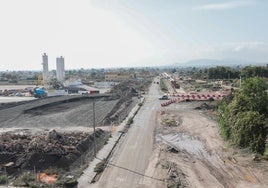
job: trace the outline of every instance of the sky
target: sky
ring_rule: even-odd
[[[248,62],[268,62],[268,26],[267,22],[268,16],[268,0],[243,0],[239,1],[217,0],[22,0],[0,0],[0,71],[13,70],[42,70],[42,54],[47,52],[50,70],[56,68],[56,57],[63,56],[65,60],[65,69],[80,69],[124,67],[146,67],[182,63],[196,59],[236,60]]]

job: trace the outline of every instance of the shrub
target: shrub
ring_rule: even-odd
[[[0,175],[0,183],[1,185],[6,184],[7,180],[7,177],[4,175]]]
[[[99,173],[103,172],[103,171],[105,168],[105,160],[102,160],[102,161],[98,163],[94,169],[94,172]]]

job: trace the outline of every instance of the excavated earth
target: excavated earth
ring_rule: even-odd
[[[8,173],[17,173],[20,169],[29,170],[44,170],[50,168],[50,167],[63,169],[65,170],[69,170],[69,166],[73,163],[86,152],[93,151],[93,135],[83,132],[65,133],[61,133],[54,130],[49,131],[38,134],[33,135],[28,132],[22,131],[14,133],[7,133],[0,135],[0,164],[12,164],[8,169],[7,167]],[[105,141],[109,137],[108,133],[100,129],[97,129],[95,135],[97,143],[97,149],[101,148]]]
[[[94,146],[93,137],[93,128],[94,120],[93,105],[95,108],[95,119],[96,131],[96,150],[100,149],[108,139],[111,124],[117,124],[124,119],[137,102],[137,93],[132,87],[118,86],[120,91],[118,93],[90,96],[63,96],[38,99],[31,101],[0,104],[0,167],[3,171],[3,166],[8,164],[7,171],[10,174],[18,174],[23,170],[34,169],[39,171],[50,168],[58,168],[70,171],[81,167],[82,163],[86,163],[85,158],[88,160],[93,157]]]
[[[55,128],[80,127],[88,127],[93,125],[93,98],[89,97],[73,96],[64,96],[62,97],[56,97],[39,99],[22,104],[20,103],[12,105],[8,104],[7,108],[2,107],[0,111],[0,128],[24,128],[33,129],[44,128],[48,129]],[[111,99],[108,97],[98,97],[95,101],[96,124],[100,125],[102,121],[111,110],[115,107],[119,100],[120,99]]]
[[[165,108],[157,119],[158,125],[156,132],[156,146],[161,147],[155,151],[158,153],[159,164],[167,171],[163,173],[159,168],[156,173],[162,173],[166,179],[167,187],[226,187],[230,188],[241,187],[245,188],[254,187],[267,187],[268,183],[268,165],[267,161],[263,160],[256,161],[250,152],[231,147],[219,136],[219,128],[216,121],[208,115],[214,105],[197,102],[195,103],[179,103]],[[171,127],[162,123],[166,119],[173,119],[181,123],[176,126]]]

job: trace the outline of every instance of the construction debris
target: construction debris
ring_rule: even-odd
[[[199,110],[214,110],[216,108],[215,105],[204,103],[202,103],[202,104],[194,109]]]
[[[7,163],[13,162],[14,164],[11,169],[7,169],[11,172],[14,172],[18,169],[30,169],[34,168],[38,170],[46,169],[52,166],[64,169],[68,169],[70,165],[76,161],[76,160],[90,149],[93,150],[93,135],[82,132],[78,132],[60,133],[55,130],[54,130],[37,135],[23,134],[5,133],[0,136],[0,165],[2,166]],[[96,137],[96,141],[103,139],[108,136],[108,133],[98,128],[95,135]]]
[[[170,188],[174,188],[183,187],[181,188],[189,187],[189,184],[186,179],[186,176],[175,163],[171,163],[169,168],[167,182],[167,187]]]

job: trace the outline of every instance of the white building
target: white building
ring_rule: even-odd
[[[65,68],[64,63],[64,59],[62,56],[58,58],[56,58],[56,69],[57,67],[56,72],[56,74],[58,81],[64,81],[65,75]]]
[[[43,70],[43,84],[46,84],[48,80],[49,75],[48,64],[48,57],[46,53],[45,52],[42,56],[42,60]]]

